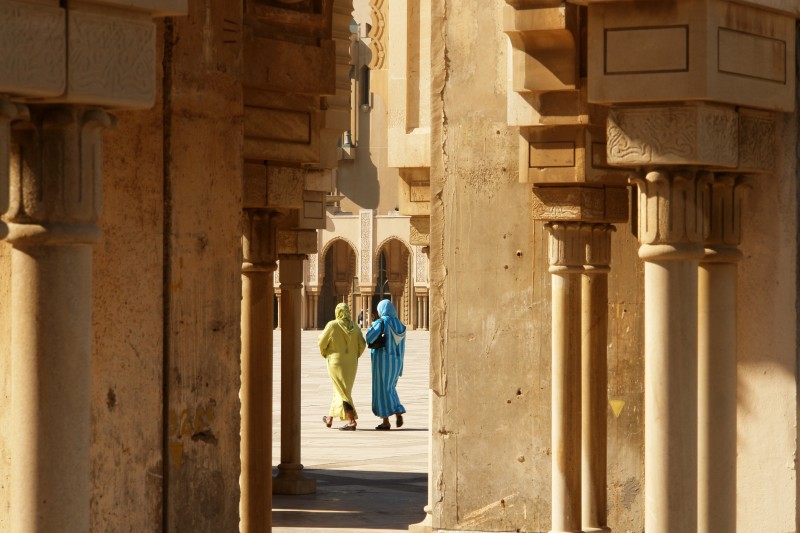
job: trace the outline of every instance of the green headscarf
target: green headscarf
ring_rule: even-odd
[[[343,329],[348,334],[355,326],[352,321],[350,308],[347,303],[342,302],[337,305],[335,309],[335,313],[336,319],[338,323]]]

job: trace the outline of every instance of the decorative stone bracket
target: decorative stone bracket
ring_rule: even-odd
[[[78,7],[58,7],[37,3],[8,0],[0,3],[0,47],[4,52],[0,57],[0,92],[22,101],[45,98],[50,102],[88,104],[119,108],[147,108],[153,105],[156,91],[155,26],[150,17],[187,14],[187,0],[142,1],[107,0],[83,3]]]

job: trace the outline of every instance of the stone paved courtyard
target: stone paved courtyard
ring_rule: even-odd
[[[429,420],[428,380],[429,331],[408,331],[404,372],[398,386],[398,392],[407,412],[404,427],[386,432],[373,430],[380,420],[371,413],[371,370],[369,349],[362,355],[353,394],[359,418],[357,432],[342,432],[335,429],[342,422],[336,421],[332,429],[326,428],[321,419],[327,412],[331,398],[331,388],[324,360],[320,355],[316,342],[319,331],[302,331],[302,460],[308,476],[317,479],[317,494],[307,496],[274,496],[273,531],[279,533],[395,532],[406,531],[409,525],[423,520],[427,495]],[[280,330],[276,330],[274,340],[274,388],[273,465],[280,463]]]

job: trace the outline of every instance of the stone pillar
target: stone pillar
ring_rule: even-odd
[[[278,466],[278,475],[273,481],[273,494],[310,494],[316,492],[316,481],[303,477],[300,457],[301,445],[301,322],[301,294],[303,275],[302,267],[305,256],[298,254],[284,255],[280,254],[280,279],[282,298],[280,311],[283,325],[281,340],[281,462]]]
[[[109,115],[100,110],[69,106],[31,106],[30,122],[18,123],[12,133],[10,187],[0,194],[0,200],[8,198],[5,220],[8,224],[8,241],[12,244],[11,333],[11,404],[12,418],[9,438],[11,451],[10,530],[23,532],[90,531],[90,407],[92,340],[92,247],[102,236],[96,222],[101,213],[103,177],[103,130],[112,123]]]
[[[698,532],[736,531],[737,378],[737,356],[736,352],[737,264],[742,254],[737,248],[741,238],[741,208],[743,192],[747,189],[746,181],[731,174],[717,176],[710,188],[710,206],[708,232],[705,242],[705,254],[700,263],[698,273],[698,492]]]
[[[582,445],[582,532],[611,531],[606,525],[607,517],[607,428],[606,423],[607,403],[607,339],[608,317],[608,273],[610,269],[611,243],[611,234],[615,229],[612,224],[583,224],[582,231],[585,241],[586,258],[582,280],[582,409],[581,441]]]
[[[580,222],[551,222],[544,225],[549,234],[549,259],[552,289],[552,482],[551,533],[575,533],[581,531],[581,416],[580,411],[581,383],[581,276],[585,260]]]
[[[698,369],[697,304],[698,260],[702,257],[703,207],[708,174],[691,170],[655,170],[632,180],[638,187],[638,236],[640,243],[639,255],[645,262],[645,528],[648,533],[697,532],[697,459],[698,449],[697,432],[698,408],[697,397]]]
[[[276,289],[275,293],[277,300],[277,306],[278,310],[277,317],[277,329],[281,329],[281,315],[280,311],[281,307],[281,296],[280,289]]]
[[[429,315],[429,296],[426,294],[423,301],[424,328],[426,330],[430,330]]]
[[[312,325],[313,329],[319,329],[318,306],[319,301],[319,297],[318,293],[313,295],[312,318]]]
[[[275,249],[275,233],[270,223],[269,212],[247,209],[244,214],[243,221],[242,312],[241,319],[242,350],[241,355],[242,366],[241,397],[242,407],[241,452],[241,498],[240,503],[241,527],[242,533],[271,532],[272,472],[272,394],[273,372],[272,358],[274,311],[274,273],[277,267]]]

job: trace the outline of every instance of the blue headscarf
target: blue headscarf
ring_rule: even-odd
[[[377,310],[380,316],[389,327],[395,337],[394,341],[397,345],[405,335],[406,327],[398,317],[396,310],[391,301],[387,299],[384,299],[379,302],[377,306]]]

